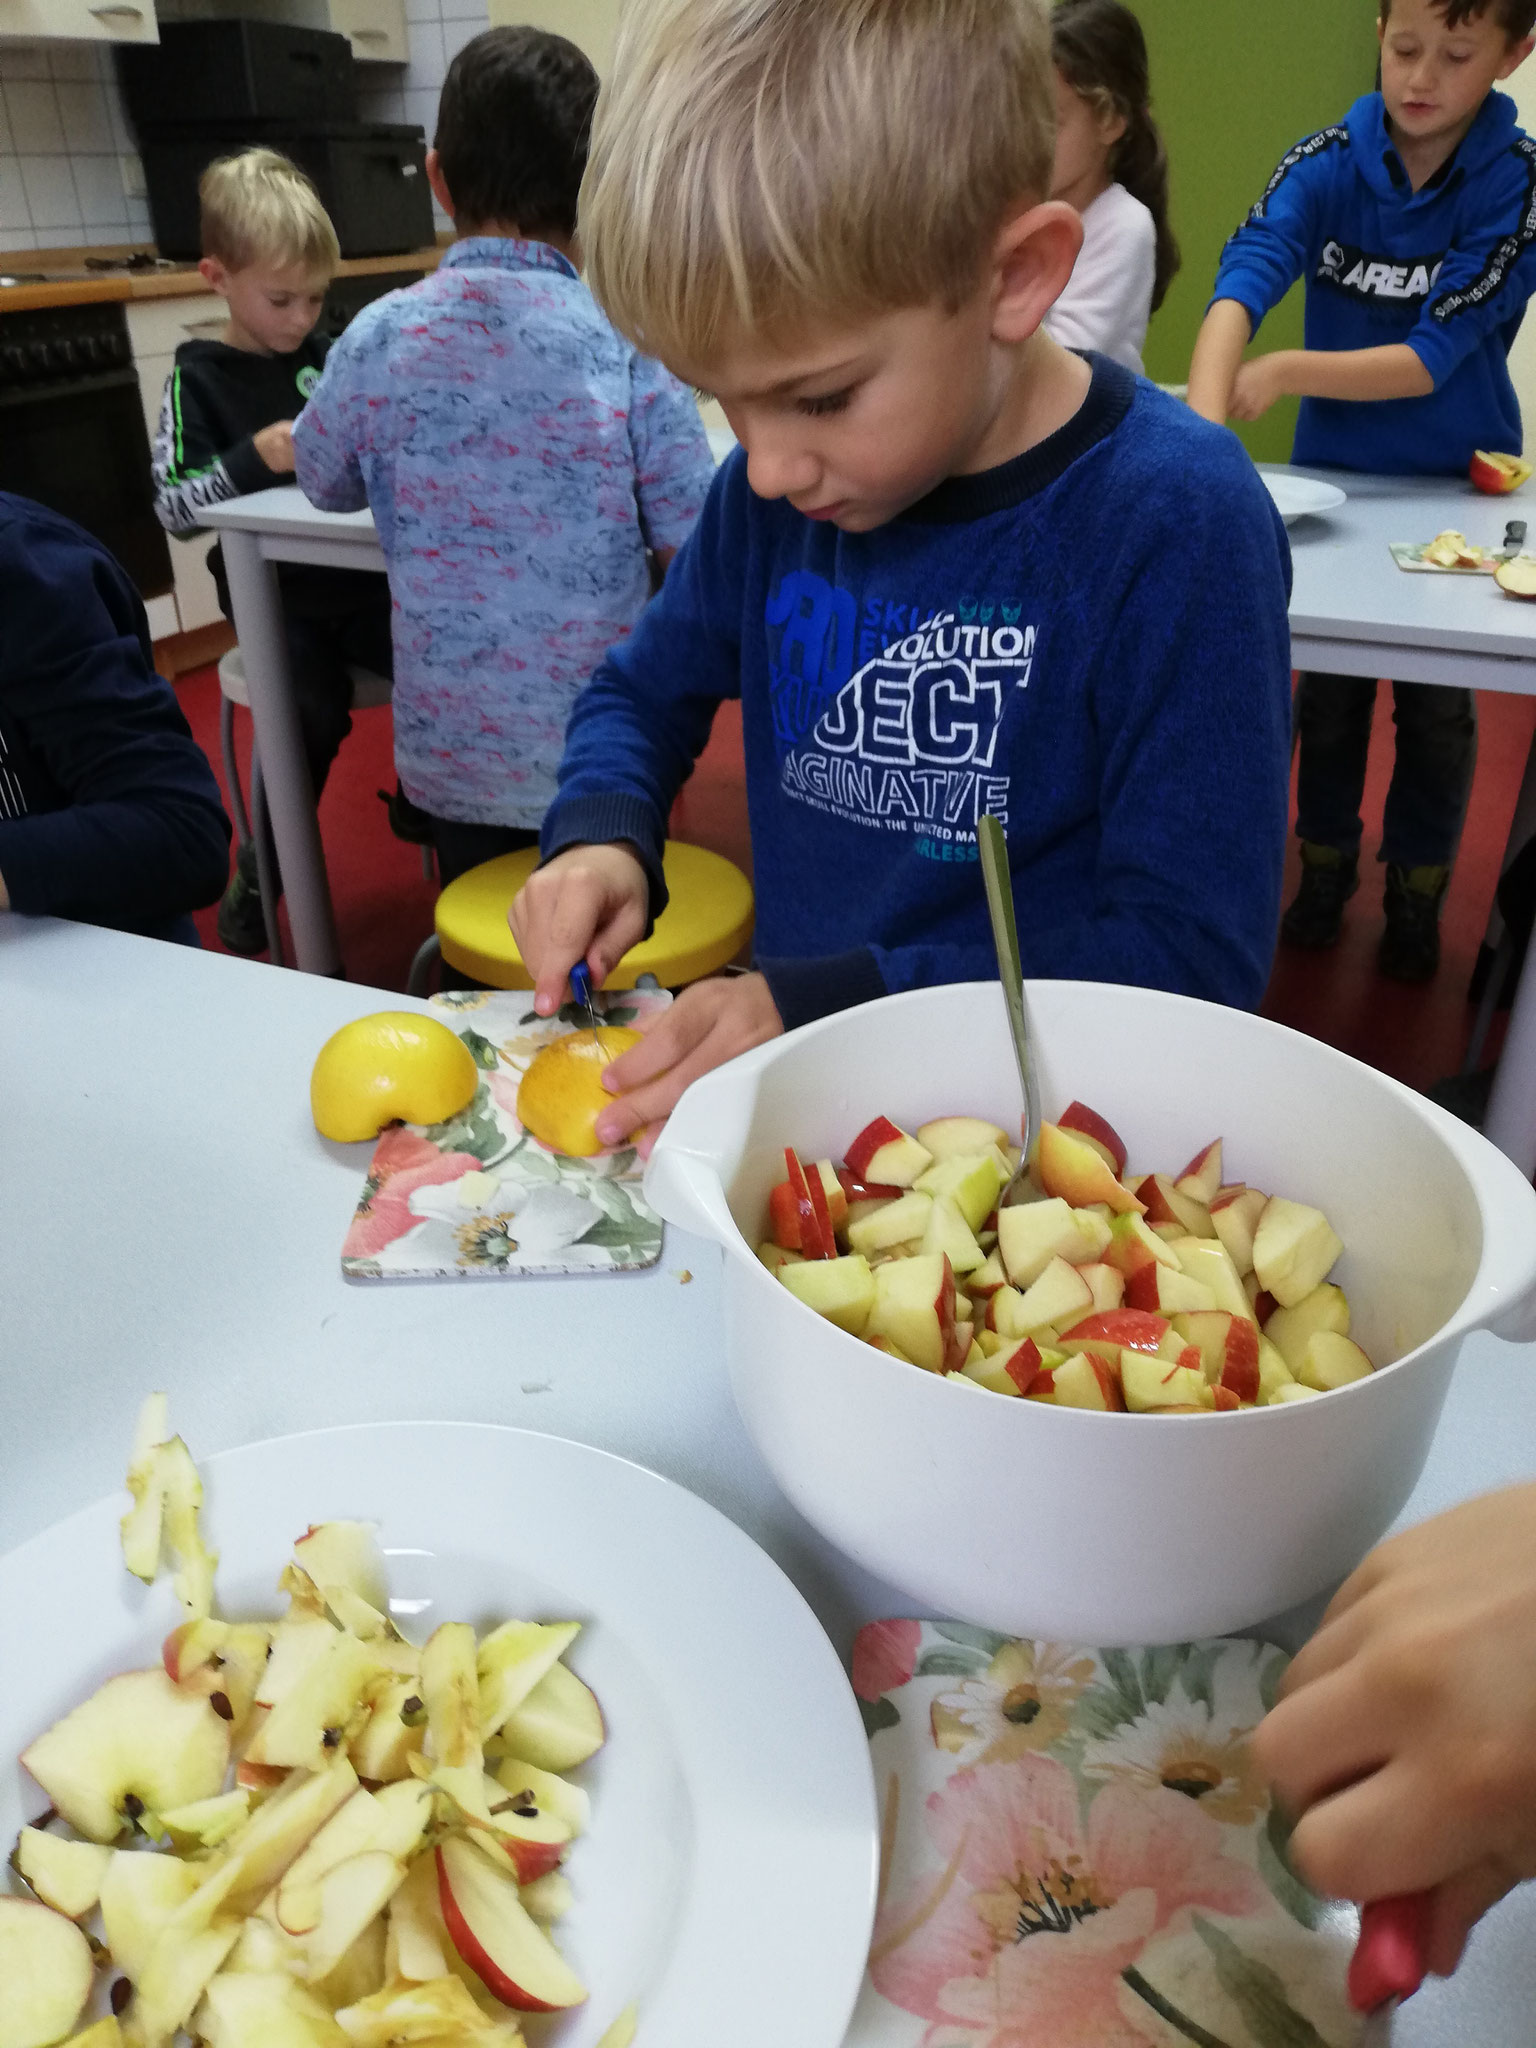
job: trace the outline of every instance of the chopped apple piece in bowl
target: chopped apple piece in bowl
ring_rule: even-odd
[[[1003,1127],[967,1114],[933,1118],[910,1136],[891,1117],[877,1117],[852,1140],[845,1163],[804,1164],[792,1147],[784,1153],[789,1176],[769,1191],[769,1239],[758,1255],[806,1308],[897,1361],[1004,1396],[1110,1413],[1227,1414],[1276,1403],[1285,1387],[1329,1392],[1369,1373],[1370,1359],[1349,1337],[1349,1310],[1342,1290],[1326,1280],[1344,1247],[1320,1209],[1224,1179],[1223,1140],[1205,1142],[1179,1171],[1126,1175],[1127,1150],[1111,1124],[1089,1105],[1074,1101],[1056,1122],[1044,1123],[1027,1178],[996,1208],[1012,1170]],[[1156,1356],[1164,1370],[1120,1370],[1121,1348]],[[1319,1334],[1348,1341],[1348,1350],[1311,1344]],[[1042,1357],[1063,1331],[1064,1362]],[[829,1188],[849,1197],[834,1214],[825,1197]],[[1034,1354],[1026,1372],[1018,1347],[1027,1341]],[[1260,1329],[1270,1331],[1267,1364]]]

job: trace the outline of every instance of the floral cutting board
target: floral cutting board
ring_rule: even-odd
[[[585,1025],[585,1013],[571,1004],[550,1020],[536,1017],[528,991],[446,993],[431,999],[473,1054],[482,1076],[475,1098],[459,1116],[436,1126],[395,1125],[381,1134],[342,1253],[343,1272],[353,1278],[436,1278],[633,1270],[656,1263],[662,1244],[662,1221],[640,1197],[641,1169],[633,1146],[581,1160],[551,1151],[523,1129],[515,1114],[519,1080],[536,1052],[552,1040]],[[669,993],[598,997],[607,1024],[636,1025],[671,1002]]]
[[[1143,1651],[1098,1651],[1010,1639],[974,1627],[895,1620],[866,1626],[854,1646],[853,1682],[869,1733],[883,1823],[881,1889],[869,1969],[846,2048],[1350,2048],[1365,2024],[1348,2006],[1344,1981],[1357,1930],[1355,1909],[1321,1902],[1288,1869],[1284,1830],[1253,1764],[1248,1739],[1272,1700],[1287,1659],[1272,1647],[1231,1639]]]

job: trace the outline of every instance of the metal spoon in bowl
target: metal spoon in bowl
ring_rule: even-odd
[[[978,821],[980,859],[1009,1026],[1023,1094],[1024,1110],[1021,1128],[1022,1150],[1019,1166],[998,1199],[998,1207],[1005,1206],[1023,1174],[1040,1125],[1038,1094],[1030,1052],[1022,969],[1006,840],[1003,827],[990,813]]]

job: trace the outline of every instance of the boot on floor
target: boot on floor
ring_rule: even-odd
[[[1440,962],[1439,916],[1451,873],[1449,866],[1422,866],[1409,869],[1390,864],[1387,869],[1384,902],[1386,925],[1378,950],[1378,969],[1386,977],[1405,984],[1423,984],[1434,977]]]
[[[1281,923],[1281,936],[1288,944],[1310,950],[1331,949],[1340,939],[1345,904],[1358,888],[1358,860],[1330,847],[1302,841],[1302,882]]]

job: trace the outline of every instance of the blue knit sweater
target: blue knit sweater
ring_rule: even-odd
[[[1511,99],[1491,92],[1455,155],[1415,194],[1391,138],[1380,93],[1357,100],[1344,121],[1298,143],[1283,159],[1266,190],[1225,248],[1213,295],[1243,304],[1255,329],[1299,276],[1306,279],[1305,342],[1308,349],[1339,351],[1406,343],[1434,378],[1434,392],[1422,397],[1372,402],[1303,399],[1294,447],[1295,461],[1386,473],[1464,474],[1478,447],[1520,453],[1523,427],[1506,360],[1536,281],[1536,143],[1518,128]]]
[[[192,736],[170,687],[155,673],[144,607],[126,573],[105,547],[81,528],[30,500],[0,492],[0,872],[14,911],[63,917],[196,944],[189,912],[217,899],[227,876],[229,829],[212,771]]]
[[[1272,504],[1237,440],[1098,356],[1081,411],[1046,442],[993,471],[952,478],[897,519],[868,534],[846,534],[753,495],[741,453],[722,468],[698,525],[631,639],[615,648],[575,705],[544,854],[578,842],[632,842],[651,872],[653,913],[664,902],[659,859],[669,813],[723,698],[741,697],[758,912],[757,955],[787,1026],[890,991],[996,975],[974,833],[980,812],[1006,823],[1027,974],[1149,985],[1243,1006],[1258,1002],[1272,962],[1286,826],[1289,743],[1288,545]]]

